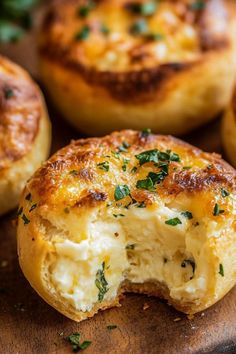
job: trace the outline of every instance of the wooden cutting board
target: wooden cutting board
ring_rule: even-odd
[[[89,354],[103,353],[162,354],[236,353],[236,288],[231,291],[222,301],[208,310],[190,319],[174,310],[163,301],[145,296],[129,294],[122,301],[122,307],[101,312],[93,318],[78,324],[64,317],[44,302],[28,284],[19,268],[16,251],[15,230],[12,213],[0,219],[0,354],[64,354],[73,352],[71,348],[64,338],[74,332],[80,332],[83,340],[91,340],[92,344],[85,352]],[[220,119],[186,137],[186,140],[208,151],[221,152],[220,133]],[[0,48],[0,52],[8,55],[31,71],[37,77],[37,72],[35,61],[36,57],[35,52],[28,49],[35,47],[31,35],[17,46],[7,46]],[[53,125],[53,143],[52,152],[80,136],[64,122],[56,112],[50,109],[50,114]],[[117,325],[117,329],[111,330],[107,329],[107,325]]]

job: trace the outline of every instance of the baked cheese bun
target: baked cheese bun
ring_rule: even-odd
[[[215,154],[209,154],[170,136],[152,135],[146,130],[141,133],[129,130],[114,133],[103,138],[93,138],[75,141],[58,152],[38,170],[27,184],[20,202],[18,229],[18,251],[21,268],[34,289],[51,305],[59,311],[73,320],[80,321],[94,315],[98,310],[108,308],[119,304],[119,298],[123,292],[135,292],[158,296],[165,299],[177,309],[186,313],[192,314],[207,308],[222,298],[236,284],[236,171]]]
[[[16,207],[19,201],[19,197],[27,180],[40,165],[48,156],[50,145],[50,126],[44,102],[40,90],[25,71],[5,58],[0,55],[0,215]]]
[[[229,103],[235,79],[236,61],[236,23],[235,2],[219,0],[199,1],[192,0],[178,1],[153,1],[103,0],[98,1],[82,0],[64,0],[55,2],[46,16],[39,39],[40,69],[42,79],[52,100],[66,118],[78,129],[90,135],[100,135],[114,130],[127,128],[142,129],[148,126],[154,131],[160,133],[183,134],[209,121]]]
[[[236,168],[236,91],[235,89],[234,95],[230,104],[226,110],[223,116],[222,127],[222,136],[223,146],[228,159]]]

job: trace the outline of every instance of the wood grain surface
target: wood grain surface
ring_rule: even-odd
[[[121,307],[101,312],[93,318],[78,324],[62,316],[42,300],[38,296],[25,279],[19,267],[16,251],[14,212],[0,219],[0,354],[65,354],[73,352],[71,347],[64,338],[74,332],[80,332],[83,340],[91,340],[92,344],[85,352],[89,354],[103,353],[164,354],[236,353],[236,288],[231,291],[222,301],[203,313],[196,315],[193,319],[189,319],[168,306],[165,302],[158,299],[145,296],[129,294],[123,299]],[[214,122],[186,137],[186,140],[208,151],[221,152],[220,133],[220,118]],[[28,69],[37,77],[36,54],[29,48],[33,48],[34,41],[30,35],[17,46],[7,46],[0,48],[0,52],[8,55]],[[53,142],[52,153],[72,140],[81,136],[68,126],[53,109],[49,110],[53,125]],[[111,330],[107,329],[107,325],[117,325],[117,329]]]

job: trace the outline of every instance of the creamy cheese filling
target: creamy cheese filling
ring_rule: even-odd
[[[119,216],[107,212],[106,217],[96,214],[86,221],[85,226],[81,226],[81,234],[74,235],[69,239],[58,238],[54,243],[56,255],[48,268],[51,283],[60,297],[65,299],[76,309],[82,311],[90,311],[96,303],[103,301],[110,301],[116,297],[124,280],[134,283],[159,282],[167,286],[173,299],[180,300],[197,301],[206,291],[206,287],[210,282],[211,273],[206,254],[208,250],[204,245],[207,226],[202,222],[200,226],[193,220],[188,219],[178,210],[164,206],[152,208],[143,208],[132,207]],[[166,220],[177,218],[182,222],[174,226],[166,224]]]

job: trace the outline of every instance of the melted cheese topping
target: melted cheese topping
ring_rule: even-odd
[[[156,9],[148,16],[131,11],[128,7],[132,2],[125,0],[103,0],[92,9],[88,13],[86,17],[79,16],[79,12],[83,5],[68,4],[61,9],[60,14],[60,21],[50,29],[49,38],[56,43],[60,39],[60,45],[70,51],[70,57],[86,66],[95,68],[101,71],[128,71],[131,69],[138,70],[142,68],[150,68],[159,64],[170,62],[179,62],[196,60],[199,56],[201,51],[199,41],[198,27],[194,20],[197,11],[190,10],[191,1],[187,1],[180,4],[169,1],[164,1],[158,2]],[[132,28],[137,28],[137,26],[143,28],[143,33],[138,33],[134,34]],[[138,3],[146,4],[151,2],[150,1],[143,1]],[[89,27],[89,33],[86,33],[86,27]],[[154,36],[157,39],[149,39]]]

